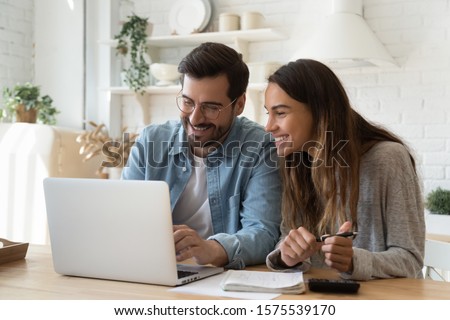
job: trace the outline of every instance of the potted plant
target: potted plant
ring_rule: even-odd
[[[56,115],[60,112],[53,105],[53,99],[48,95],[41,96],[39,87],[28,82],[24,84],[17,84],[11,89],[6,86],[3,90],[3,95],[6,111],[11,117],[15,118],[15,122],[21,122],[36,123],[38,119],[40,123],[52,125],[56,124]]]
[[[446,190],[439,187],[438,188],[429,193],[426,198],[425,205],[426,208],[429,212],[426,217],[427,232],[435,234],[450,234],[450,190]]]
[[[123,24],[119,33],[113,37],[118,41],[116,48],[117,54],[124,56],[130,55],[130,64],[128,68],[124,68],[125,75],[124,80],[131,90],[144,92],[143,88],[149,84],[149,73],[150,57],[147,44],[147,29],[149,25],[148,18],[142,18],[134,14],[132,14]]]

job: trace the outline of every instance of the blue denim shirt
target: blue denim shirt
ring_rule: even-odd
[[[243,117],[237,117],[227,138],[221,146],[207,156],[207,178],[208,194],[214,235],[208,238],[218,241],[227,253],[229,262],[225,268],[241,269],[248,265],[264,263],[266,255],[273,249],[279,238],[281,190],[276,151],[269,134],[265,132],[261,126]],[[180,121],[170,121],[160,125],[150,125],[143,130],[131,152],[128,162],[122,173],[122,179],[159,180],[166,181],[169,185],[172,210],[174,208],[191,175],[192,169],[189,157],[189,147],[184,129]]]

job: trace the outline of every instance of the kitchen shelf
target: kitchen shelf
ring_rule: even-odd
[[[168,36],[152,37],[148,38],[149,45],[160,47],[172,47],[180,45],[198,45],[204,42],[213,41],[223,43],[235,43],[236,41],[251,42],[255,42],[276,40],[280,40],[286,38],[282,33],[274,29],[268,28],[261,29],[241,30],[222,32],[213,32],[199,33],[187,35],[178,35]]]
[[[145,88],[144,89],[146,93],[153,95],[159,95],[157,94],[163,95],[168,94],[177,93],[181,90],[181,86],[179,85],[173,85],[169,86],[149,86]],[[103,89],[103,91],[108,91],[112,93],[113,94],[124,95],[128,95],[135,94],[135,92],[127,87],[111,87],[109,88]]]
[[[174,47],[182,45],[190,46],[202,44],[200,43],[211,41],[225,43],[232,43],[236,41],[236,39],[247,42],[254,42],[278,40],[287,39],[286,35],[277,30],[270,28],[263,28],[261,29],[241,30],[221,32],[210,32],[198,33],[187,35],[176,35],[162,36],[148,37],[147,41],[149,45],[157,47]],[[108,40],[106,41],[99,41],[99,43],[111,46],[117,46],[117,40]]]
[[[226,44],[234,44],[237,50],[243,54],[244,60],[247,60],[248,56],[248,43],[252,42],[271,41],[286,39],[288,37],[276,29],[270,28],[263,28],[259,29],[241,30],[221,32],[210,32],[198,33],[187,35],[175,35],[148,37],[147,40],[149,46],[156,48],[167,48],[183,46],[195,46],[205,42],[218,42]],[[109,40],[105,41],[100,41],[99,43],[115,47],[117,44],[117,40]]]
[[[154,95],[161,95],[174,94],[178,93],[181,89],[181,85],[173,85],[169,86],[149,86],[144,89],[147,94]],[[121,95],[132,95],[136,93],[127,87],[111,87],[109,88],[105,88],[101,91],[107,91],[112,94]],[[265,87],[267,83],[250,83],[248,86],[248,90],[262,91]]]

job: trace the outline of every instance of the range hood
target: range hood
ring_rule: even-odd
[[[333,0],[333,13],[326,18],[324,23],[312,37],[294,55],[290,60],[295,60],[301,58],[308,58],[321,61],[333,68],[345,68],[375,66],[396,66],[397,64],[380,41],[366,23],[362,16],[362,0]]]

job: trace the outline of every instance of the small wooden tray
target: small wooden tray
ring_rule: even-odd
[[[1,238],[0,237],[0,241],[3,245],[3,247],[0,247],[0,264],[6,263],[25,258],[28,249],[29,243],[26,243],[14,242]]]

